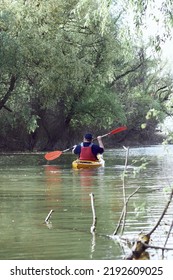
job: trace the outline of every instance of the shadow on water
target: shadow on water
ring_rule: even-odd
[[[114,232],[123,206],[122,187],[122,181],[121,176],[124,169],[125,155],[124,149],[111,149],[105,151],[105,168],[90,170],[73,170],[70,165],[75,155],[65,154],[53,162],[46,162],[43,154],[18,155],[12,154],[0,155],[0,211],[1,221],[0,236],[1,242],[0,259],[122,259],[127,252],[123,250],[118,241],[106,237]],[[173,162],[173,147],[169,145],[166,151],[161,145],[151,147],[131,148],[129,155],[127,173],[125,180],[127,196],[135,190],[137,186],[141,186],[139,192],[130,200],[124,235],[134,237],[141,231],[149,231],[156,223],[162,211],[167,200],[166,189],[173,184],[172,166]],[[163,245],[172,216],[168,213],[164,222],[160,226],[159,231],[154,232],[152,238],[154,244]],[[97,219],[96,235],[91,235],[90,230],[92,219],[90,193],[94,193]],[[148,249],[150,259],[160,259],[162,253],[158,250]],[[140,170],[141,158],[146,159],[148,164],[146,169]],[[54,210],[48,224],[44,222],[50,210]],[[167,251],[165,258],[173,259],[173,251]],[[173,246],[171,237],[168,246]]]

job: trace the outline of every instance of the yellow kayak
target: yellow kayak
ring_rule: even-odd
[[[76,169],[80,169],[84,168],[82,169],[93,168],[104,167],[104,163],[105,163],[103,159],[98,160],[98,161],[82,160],[76,159],[78,160],[74,160],[72,163],[72,168]]]

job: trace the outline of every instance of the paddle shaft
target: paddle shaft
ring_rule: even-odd
[[[99,137],[101,137],[101,138],[105,137],[109,135],[113,135],[122,131],[126,130],[128,128],[125,126],[121,126],[123,127],[120,127],[109,132]],[[96,138],[92,139],[94,140],[98,139]]]
[[[73,149],[74,146],[71,147],[62,151],[62,153],[66,152],[72,149]]]
[[[106,133],[108,134],[105,134],[99,137],[103,138],[109,135],[110,135],[110,133]],[[96,138],[92,139],[94,140],[98,139]]]

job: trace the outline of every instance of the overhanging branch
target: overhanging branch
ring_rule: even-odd
[[[5,104],[8,100],[12,94],[13,91],[15,86],[15,83],[17,79],[15,75],[13,74],[12,73],[10,80],[10,85],[8,90],[4,96],[0,101],[0,111],[3,107],[9,111],[10,111],[12,110],[8,108]]]
[[[110,86],[113,87],[118,80],[124,77],[133,72],[134,72],[140,68],[143,64],[143,62],[138,65],[130,69],[119,75],[115,77],[114,81],[112,82]]]

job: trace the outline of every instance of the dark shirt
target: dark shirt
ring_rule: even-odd
[[[92,144],[92,145],[91,149],[93,154],[97,157],[98,154],[103,154],[104,150],[104,149],[95,144]],[[81,151],[81,146],[79,143],[79,146],[78,144],[74,150],[74,153],[78,155],[80,155]],[[92,143],[90,142],[83,142],[83,146],[86,147],[87,147]]]

